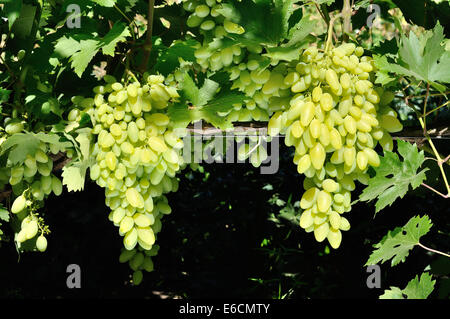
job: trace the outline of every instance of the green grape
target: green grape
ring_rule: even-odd
[[[332,201],[331,195],[327,192],[325,191],[321,191],[318,193],[317,200],[317,205],[319,212],[327,212],[331,205]]]
[[[142,282],[143,278],[143,274],[142,271],[138,270],[133,273],[133,284],[137,286],[138,285]]]
[[[39,228],[38,227],[38,223],[37,221],[33,219],[28,223],[26,224],[25,229],[26,235],[25,235],[27,240],[28,240],[36,236],[37,233]]]
[[[318,225],[314,225],[314,234],[316,241],[321,242],[326,238],[327,238],[329,231],[329,224],[326,222],[322,223],[324,224]]]
[[[155,238],[154,233],[150,227],[140,228],[140,226],[137,230],[138,239],[140,240],[149,246],[151,246],[154,244],[155,240]]]
[[[327,237],[328,241],[332,247],[332,248],[336,249],[340,246],[342,239],[342,234],[339,229],[330,228],[328,232]]]
[[[47,247],[47,239],[42,235],[38,237],[36,241],[36,248],[41,252],[42,252],[46,251]]]
[[[5,132],[10,135],[17,134],[15,133],[19,133],[24,129],[24,125],[23,122],[18,122],[14,121],[9,123],[5,126]]]
[[[23,194],[19,196],[14,200],[14,201],[11,208],[11,212],[14,214],[17,214],[24,210],[26,206],[26,201],[27,201],[24,195]]]

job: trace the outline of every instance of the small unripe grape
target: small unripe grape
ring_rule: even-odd
[[[143,275],[142,271],[138,270],[136,271],[134,271],[133,276],[133,284],[137,286],[137,285],[141,285],[139,284],[141,283],[143,279]]]
[[[36,248],[41,252],[42,252],[46,251],[47,247],[47,239],[42,235],[38,237],[36,241]]]

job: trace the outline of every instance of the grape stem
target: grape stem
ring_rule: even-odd
[[[333,17],[330,21],[329,23],[328,30],[327,40],[325,48],[325,54],[327,53],[330,47],[331,45],[332,47],[332,43],[333,25],[336,17]]]
[[[446,199],[450,197],[447,195],[445,195],[440,192],[436,190],[430,186],[424,183],[421,184],[421,185],[436,193],[437,194]]]
[[[114,8],[128,21],[130,27],[133,24],[134,24],[137,29],[139,29],[138,28],[134,20],[135,19],[131,20],[116,4],[114,4]],[[136,39],[134,29],[135,28],[130,28],[133,40],[134,42]]]
[[[433,249],[430,248],[425,246],[419,242],[417,243],[419,244],[416,244],[424,249],[434,253],[440,254],[442,255],[450,258],[450,255],[437,250]]]
[[[447,101],[447,102],[429,111],[425,113],[423,117],[425,117],[434,112],[445,106],[448,106],[446,105],[450,104],[450,101]]]
[[[332,41],[333,37],[333,28],[335,20],[336,20],[341,17],[342,17],[342,13],[340,13],[330,19],[328,30],[327,40],[324,52],[327,53],[328,51],[333,45]]]
[[[427,131],[425,131],[425,126],[423,118],[419,117],[419,121],[421,125],[424,130],[425,136],[431,147],[435,156],[438,161],[438,165],[440,169],[447,191],[447,197],[450,196],[450,187],[445,173],[442,165],[445,161],[441,158],[436,148]]]
[[[250,154],[254,152],[261,143],[262,137],[260,136],[259,135],[258,142],[250,151],[245,154],[245,157],[249,156]]]
[[[126,71],[128,75],[132,77],[134,81],[139,83],[139,81],[133,73],[134,72],[131,72],[128,68]]]

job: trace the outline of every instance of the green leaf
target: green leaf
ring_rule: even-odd
[[[219,87],[218,83],[209,79],[206,79],[203,84],[202,88],[199,89],[198,94],[198,102],[197,106],[201,106],[204,105],[213,98],[217,91]]]
[[[80,50],[81,46],[79,42],[73,38],[63,36],[56,41],[55,48],[54,52],[58,55],[62,57],[66,57],[66,58],[70,57],[78,51]]]
[[[75,164],[71,165],[67,165],[63,167],[62,178],[63,176],[63,185],[66,185],[69,192],[74,191],[79,191],[83,190],[85,182],[85,174],[86,170],[82,168],[79,164]]]
[[[55,55],[64,58],[70,58],[71,66],[80,78],[89,64],[100,49],[106,55],[114,56],[115,49],[118,43],[126,41],[126,37],[131,36],[129,29],[124,23],[119,22],[114,24],[112,28],[104,37],[99,39],[97,35],[89,35],[83,34],[80,40],[78,41],[79,35],[64,36],[56,40],[54,51]]]
[[[217,113],[224,113],[232,110],[234,104],[239,104],[244,102],[248,97],[244,94],[240,92],[234,91],[224,91],[218,96],[213,99],[202,107],[201,107],[199,111],[202,118],[211,124],[220,129],[227,129],[233,127],[230,121],[226,116],[222,116]]]
[[[191,39],[184,41],[179,41],[174,43],[168,48],[164,46],[161,49],[156,63],[153,69],[158,72],[164,75],[167,75],[175,70],[180,64],[179,60],[180,58],[186,61],[195,61],[196,59],[194,54],[196,41]]]
[[[289,18],[292,13],[292,4],[297,1],[289,0],[285,1],[281,0],[241,0],[243,1],[222,4],[223,9],[218,11],[227,18],[240,25],[245,29],[245,33],[241,35],[230,35],[230,37],[245,44],[267,44],[276,45],[288,36],[288,22]]]
[[[308,14],[307,16],[303,16],[301,20],[289,30],[289,35],[288,37],[289,41],[286,46],[291,46],[305,40],[305,38],[315,30],[317,21],[315,20],[310,20],[310,16]]]
[[[445,39],[442,26],[438,22],[433,30],[432,35],[429,33],[421,33],[418,38],[414,32],[410,31],[409,37],[402,35],[398,53],[399,57],[397,64],[388,62],[387,59],[379,61],[377,65],[381,72],[390,73],[412,77],[418,80],[429,83],[435,88],[441,92],[445,90],[445,87],[437,82],[450,83],[450,74],[448,71],[450,68],[450,52],[445,51],[445,47],[441,44]]]
[[[390,287],[390,290],[385,290],[384,294],[379,297],[379,299],[426,299],[433,291],[436,280],[432,280],[432,276],[426,272],[423,272],[419,279],[417,274],[415,278],[408,282],[407,286],[402,290],[397,287]]]
[[[72,161],[67,165],[63,169],[62,178],[63,176],[63,185],[66,185],[69,192],[72,191],[78,191],[83,190],[85,182],[85,178],[87,170],[91,166],[90,149],[90,128],[85,128],[77,130],[78,136],[74,139],[68,134],[66,134],[66,137],[73,142],[78,155],[76,160]]]
[[[13,90],[8,90],[1,88],[0,89],[0,106],[3,102],[7,102],[9,99],[10,94],[12,91]]]
[[[112,7],[116,4],[116,0],[92,0],[92,2],[94,2],[101,6],[106,7]]]
[[[117,44],[120,42],[125,42],[127,36],[132,36],[127,26],[123,23],[115,23],[113,27],[105,36],[101,41],[100,44],[103,54],[107,55],[114,56],[114,52]]]
[[[400,288],[391,286],[390,289],[391,290],[385,290],[383,295],[381,295],[380,294],[379,299],[404,299],[403,293],[401,289]]]
[[[408,255],[410,250],[414,248],[414,246],[418,244],[421,237],[428,233],[432,226],[432,222],[426,214],[422,217],[416,216],[410,219],[406,225],[402,227],[398,227],[391,231],[377,244],[373,246],[376,250],[373,251],[365,265],[374,265],[381,261],[383,263],[392,258],[391,266],[394,266],[404,261]]]
[[[19,16],[22,8],[23,0],[10,0],[8,1],[0,1],[0,3],[4,3],[4,7],[2,11],[2,16],[6,17],[8,20],[9,31],[12,27],[14,23]]]
[[[169,117],[175,128],[184,128],[188,126],[191,121],[192,120],[191,113],[191,112],[186,104],[187,103],[174,103],[173,105],[169,106],[167,113]]]
[[[72,55],[71,62],[71,66],[75,72],[80,78],[90,62],[99,50],[98,45],[98,41],[94,40],[80,40],[80,48],[77,52]]]
[[[194,105],[198,105],[199,103],[199,90],[197,86],[193,80],[189,75],[188,73],[185,73],[181,87],[183,96],[187,99]]]
[[[380,157],[380,163],[379,167],[375,168],[375,176],[368,180],[368,186],[364,189],[359,198],[361,201],[370,201],[377,198],[376,207],[376,213],[385,207],[392,204],[398,198],[403,198],[409,188],[410,184],[413,190],[418,187],[426,178],[425,172],[429,169],[424,169],[417,173],[417,171],[425,160],[424,151],[418,152],[417,146],[401,140],[397,140],[398,151],[404,160],[401,161],[396,153],[385,151],[384,157]],[[387,177],[391,175],[393,177]]]
[[[0,204],[0,220],[7,222],[9,222],[10,218],[9,212],[4,206]]]
[[[387,85],[391,83],[396,80],[396,78],[389,75],[390,65],[385,55],[373,55],[373,58],[375,65],[379,71],[376,74],[377,79],[376,77],[375,83],[380,84],[383,86]]]
[[[299,58],[301,52],[303,48],[307,46],[307,42],[303,42],[300,46],[297,42],[297,44],[289,47],[281,47],[267,48],[267,52],[263,55],[266,56],[272,59],[273,60],[280,60],[290,62]]]
[[[39,147],[40,142],[57,145],[61,149],[71,145],[70,143],[66,142],[59,142],[59,136],[51,133],[47,134],[41,132],[36,134],[32,133],[18,133],[14,134],[7,139],[1,146],[1,155],[6,154],[4,153],[9,152],[8,157],[12,164],[21,163],[25,160],[28,154],[34,156]]]
[[[12,31],[15,36],[21,39],[27,39],[31,33],[33,26],[34,21],[36,14],[37,7],[32,5],[24,4],[21,7],[19,17],[16,17],[14,25],[12,25]]]
[[[422,274],[419,280],[417,276],[407,284],[407,287],[402,291],[407,297],[409,299],[425,299],[432,293],[436,281],[432,280],[432,276],[427,273],[422,273]]]
[[[8,158],[13,165],[17,163],[22,163],[26,158],[27,154],[34,156],[36,152],[39,147],[39,140],[34,134],[30,133],[16,133],[9,137],[1,146],[1,153],[2,155],[9,151]]]

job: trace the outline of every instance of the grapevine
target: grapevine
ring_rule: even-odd
[[[91,1],[80,10],[81,21],[71,14],[56,22],[67,7],[58,1],[47,2],[19,0],[20,4],[0,4],[5,16],[1,23],[0,60],[0,157],[1,221],[10,222],[9,236],[3,236],[4,225],[0,224],[0,239],[13,242],[19,254],[26,251],[46,252],[51,245],[51,225],[47,225],[46,201],[67,191],[82,191],[88,179],[104,190],[104,201],[108,209],[108,219],[116,227],[123,244],[117,259],[131,268],[131,282],[137,286],[144,280],[144,272],[152,272],[157,266],[155,259],[160,249],[158,237],[163,228],[164,216],[173,213],[167,194],[177,191],[184,170],[203,170],[202,162],[224,162],[229,155],[258,169],[271,158],[266,144],[281,135],[293,154],[292,158],[302,190],[292,195],[298,200],[295,219],[298,228],[336,250],[344,245],[343,232],[350,231],[354,201],[376,201],[375,213],[420,186],[447,200],[450,190],[445,170],[449,157],[439,152],[433,139],[448,136],[448,124],[438,133],[429,129],[448,108],[449,41],[445,36],[445,28],[437,20],[432,31],[412,26],[410,35],[403,34],[395,40],[373,42],[373,34],[361,26],[352,31],[352,15],[370,5],[363,1],[352,4],[347,0],[337,10],[334,1],[183,0],[160,3],[153,1]],[[427,159],[434,159],[444,185],[428,185],[424,163]],[[391,258],[398,263],[398,255],[382,250],[389,245],[382,240],[367,264]],[[398,136],[414,121],[420,124],[416,145],[403,144],[409,137]],[[194,128],[199,123],[209,125],[219,133],[209,138]],[[29,24],[21,29],[17,18],[33,8]],[[427,218],[414,217],[403,229],[422,223],[431,226]],[[392,13],[397,28],[404,21]],[[395,232],[388,243],[401,239]],[[240,124],[248,124],[248,130],[239,131]],[[251,131],[255,121],[262,130]],[[69,84],[78,79],[80,86]],[[429,248],[430,252],[449,255]]]

